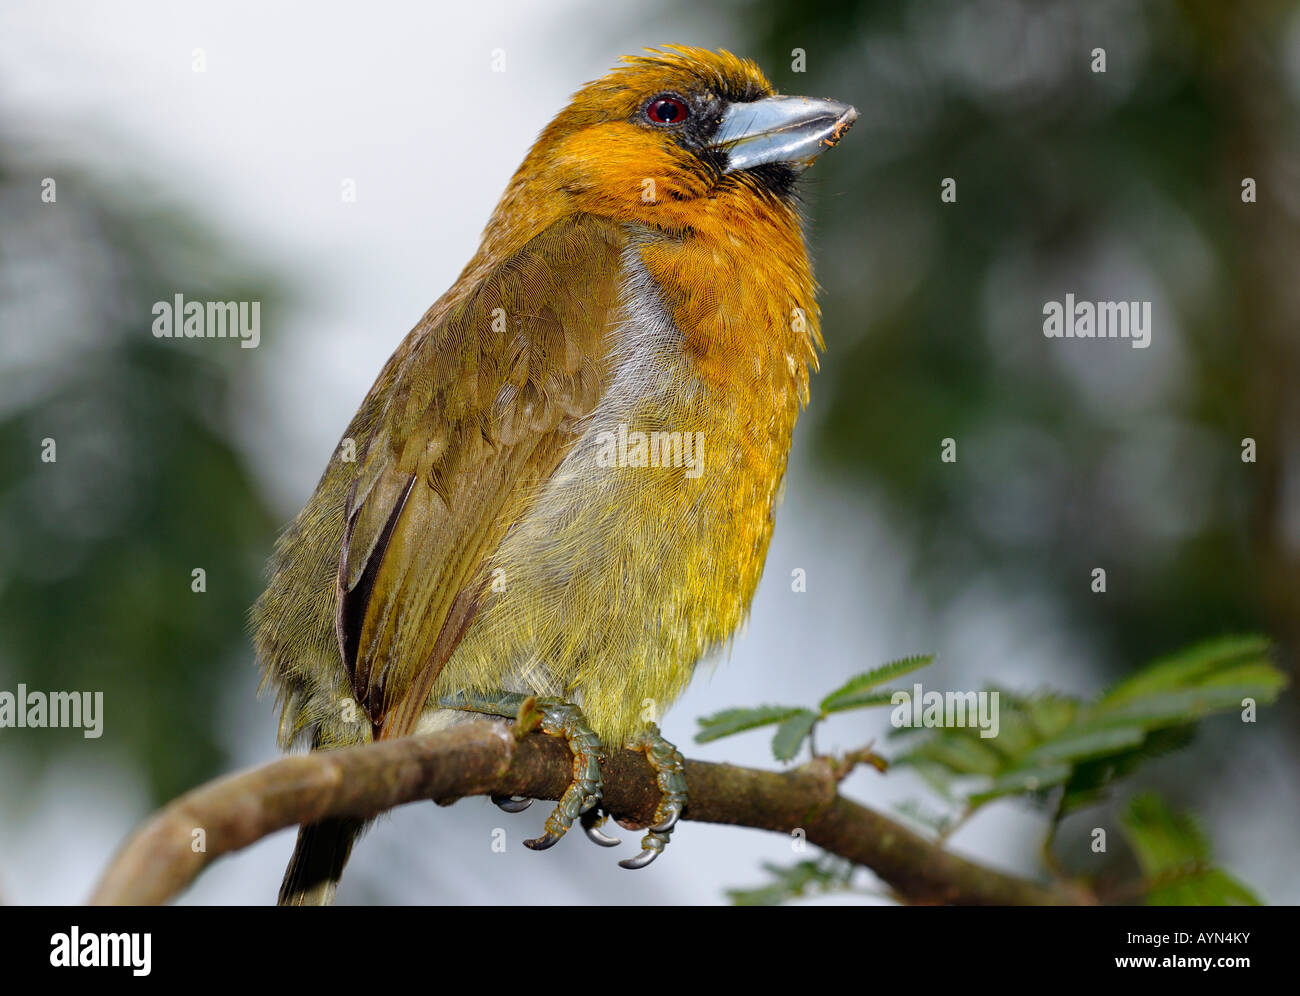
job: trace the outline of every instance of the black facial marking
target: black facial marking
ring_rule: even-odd
[[[741,171],[754,179],[759,188],[782,197],[794,196],[796,190],[796,183],[800,175],[798,171],[786,163],[767,163]]]

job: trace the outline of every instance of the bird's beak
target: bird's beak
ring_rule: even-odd
[[[711,147],[725,152],[728,158],[727,173],[769,163],[780,163],[800,167],[809,166],[822,151],[836,145],[858,117],[858,112],[851,106],[833,100],[791,96],[777,96],[750,102],[731,104],[724,113],[717,131],[710,142]]]

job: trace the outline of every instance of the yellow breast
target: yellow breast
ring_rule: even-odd
[[[632,226],[622,260],[620,304],[610,330],[609,380],[598,406],[578,427],[580,437],[490,561],[491,589],[478,616],[438,680],[433,696],[463,688],[500,689],[503,664],[509,661],[512,688],[578,699],[601,738],[616,743],[659,715],[687,684],[697,660],[726,641],[743,620],[761,574],[794,425],[820,345],[814,287],[795,214],[781,202],[751,198],[712,201],[690,230],[673,234]]]

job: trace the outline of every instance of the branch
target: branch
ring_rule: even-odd
[[[200,786],[160,810],[125,843],[97,886],[89,902],[100,905],[161,904],[180,892],[215,858],[240,849],[280,829],[333,816],[371,817],[400,804],[431,799],[445,806],[465,796],[495,794],[555,800],[564,792],[572,771],[572,756],[562,740],[536,733],[517,739],[511,730],[498,723],[467,723],[437,733],[291,757]],[[990,869],[957,856],[894,821],[842,797],[837,790],[840,773],[832,761],[819,759],[786,774],[696,761],[685,762],[691,801],[682,819],[751,827],[789,834],[801,828],[809,842],[872,870],[909,902],[1012,905],[1072,905],[1093,901],[1086,892],[1067,885],[1043,885]],[[650,821],[659,797],[654,775],[642,754],[623,749],[602,763],[605,808],[622,821],[644,826]]]

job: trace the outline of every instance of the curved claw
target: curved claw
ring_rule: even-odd
[[[648,829],[655,832],[667,834],[673,829],[679,820],[682,813],[682,807],[678,806],[671,809],[667,817],[658,823],[651,825]]]
[[[602,847],[613,847],[621,844],[621,840],[604,833],[600,828],[607,818],[597,809],[593,808],[584,813],[581,821],[585,833],[592,842]]]
[[[646,867],[654,861],[660,854],[662,850],[650,848],[644,848],[640,853],[634,857],[623,860],[619,862],[619,866],[626,869],[634,870]]]
[[[593,826],[584,828],[589,839],[600,846],[607,847],[615,847],[621,845],[621,839],[610,836],[606,834],[597,827]]]
[[[522,812],[529,808],[533,802],[531,798],[511,796],[491,795],[491,802],[506,813],[516,814]]]
[[[536,851],[546,850],[553,846],[561,839],[563,835],[549,831],[547,831],[544,835],[538,838],[524,840],[524,844],[529,848]]]
[[[640,854],[620,862],[619,865],[624,868],[634,870],[646,867],[654,861],[667,845],[669,838],[668,834],[656,832],[652,830],[641,839],[642,850]]]

